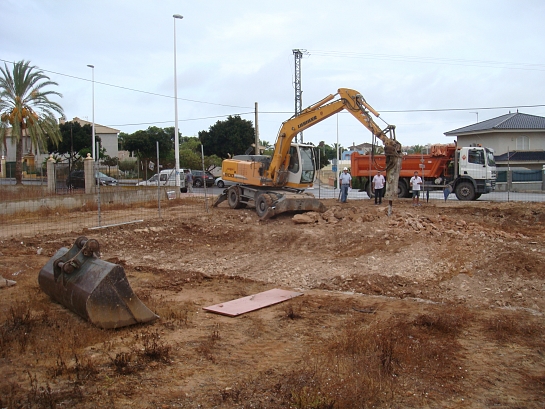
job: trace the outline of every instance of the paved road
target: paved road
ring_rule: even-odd
[[[545,192],[493,192],[480,197],[477,201],[496,202],[507,202],[511,201],[518,202],[545,202]],[[335,189],[328,185],[318,185],[306,191],[315,195],[315,197],[325,199],[338,198],[339,194],[339,190]],[[354,200],[369,200],[367,193],[355,190],[351,190],[349,194],[349,199]],[[429,191],[429,200],[444,200],[442,191]],[[213,186],[206,189],[206,195],[219,195],[224,189]],[[31,179],[23,179],[24,184],[40,185],[38,184],[46,185],[47,181]],[[0,178],[0,185],[15,185],[15,179],[13,178]],[[136,184],[135,180],[120,180],[120,186],[133,186]],[[203,195],[205,192],[205,188],[193,188],[195,194]],[[421,200],[426,200],[426,192],[422,192]],[[448,200],[457,200],[455,195],[451,194]]]

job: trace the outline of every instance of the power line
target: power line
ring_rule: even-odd
[[[453,59],[437,57],[426,57],[402,55],[395,55],[368,53],[345,52],[318,50],[308,50],[311,55],[339,58],[374,59],[381,60],[410,62],[417,63],[430,63],[446,65],[459,65],[466,66],[489,67],[525,70],[545,71],[545,64],[509,62],[478,60]]]
[[[338,57],[361,58],[375,58],[380,59],[395,58],[418,62],[428,61],[441,63],[441,61],[452,62],[474,62],[494,64],[509,64],[527,66],[543,67],[545,72],[545,65],[541,64],[513,63],[504,63],[491,61],[459,60],[439,58],[388,55],[382,54],[357,53],[330,51],[323,51],[315,50],[311,53],[318,55]],[[537,104],[533,105],[526,105],[487,107],[421,109],[385,110],[378,110],[384,113],[399,113],[432,112],[467,111],[505,109],[530,108],[545,107],[545,104]],[[174,97],[166,95],[95,81],[95,83],[116,88],[152,95],[168,98]],[[252,107],[222,104],[201,101],[182,98],[177,98],[180,100],[197,103],[227,107],[252,109]],[[243,115],[254,114],[254,111],[240,113],[198,118],[191,118],[179,120],[183,122],[226,117],[236,115]],[[167,123],[171,123],[174,121],[160,121],[143,123],[125,124],[113,124],[107,126],[125,126],[148,125]],[[92,80],[38,68],[42,71],[88,82]],[[286,111],[261,111],[260,114],[289,114],[292,112]],[[0,59],[4,63],[14,64],[14,62]],[[517,69],[519,68],[511,67]]]
[[[251,114],[254,114],[253,110],[252,112],[248,112],[233,114],[215,116],[207,117],[196,118],[184,119],[179,119],[179,122],[184,122],[201,120],[208,119],[221,118],[231,116]],[[152,122],[140,123],[120,124],[116,124],[107,125],[105,126],[115,127],[113,126],[120,127],[125,126],[148,125],[167,123],[170,123],[175,122],[171,120],[169,121],[162,121]]]
[[[545,104],[537,104],[535,105],[522,105],[510,106],[488,107],[451,108],[427,109],[401,110],[378,110],[382,113],[403,113],[426,112],[438,112],[461,111],[484,110],[509,109],[526,108],[534,108],[545,107]],[[244,115],[252,115],[256,114],[252,110],[251,112],[247,112],[223,115],[218,116],[195,118],[182,119],[178,121],[184,122],[208,119],[220,118],[237,115],[241,116]],[[171,123],[174,121],[170,120],[171,121],[162,121],[141,123],[121,124],[112,124],[107,126],[117,127],[143,125],[151,125],[165,123]],[[260,114],[292,114],[292,111],[260,111]],[[338,114],[348,114],[348,112],[342,111]]]
[[[131,88],[97,81],[93,83],[107,86],[131,91],[136,92],[173,99],[173,96],[165,95]],[[251,107],[245,106],[240,106],[223,104],[201,101],[183,98],[178,98],[178,100],[197,103],[210,105],[227,107],[234,108],[242,108],[251,109]],[[38,67],[41,71],[58,75],[87,82],[91,82],[91,80],[75,76],[57,72],[49,70],[42,69]],[[15,63],[0,58],[1,62],[13,64]]]
[[[401,110],[380,110],[380,112],[395,113],[400,113],[423,112],[436,112],[459,111],[484,110],[508,109],[525,108],[545,107],[545,104],[537,104],[535,105],[522,105],[510,106],[488,107],[480,107],[458,108],[449,108],[427,109]]]

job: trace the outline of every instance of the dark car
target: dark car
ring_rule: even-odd
[[[201,170],[191,170],[191,172],[193,176],[193,186],[199,188],[204,186],[204,181],[206,181],[206,186],[209,187],[215,184],[215,179],[213,175],[209,172],[204,172]]]
[[[73,188],[85,188],[85,175],[83,170],[77,170],[71,172],[68,177],[66,181],[66,186]],[[110,177],[106,175],[101,172],[96,172],[96,176],[95,183],[98,179],[98,183],[103,186],[116,186],[118,183],[117,179]]]

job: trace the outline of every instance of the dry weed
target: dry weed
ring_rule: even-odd
[[[435,313],[422,314],[415,319],[405,316],[398,316],[385,321],[364,324],[360,321],[349,322],[339,334],[331,339],[320,349],[312,352],[305,367],[289,376],[289,401],[296,408],[333,408],[340,409],[358,407],[364,408],[381,406],[386,402],[403,399],[402,391],[408,388],[417,391],[416,395],[420,396],[432,391],[445,390],[455,391],[459,389],[458,383],[461,379],[457,371],[457,354],[459,346],[454,336],[459,330],[463,320],[461,311],[442,315]]]
[[[288,303],[283,307],[284,317],[291,320],[299,319],[303,318],[302,311],[302,307],[301,302],[294,302],[295,301],[291,300],[293,301]]]
[[[140,353],[140,356],[153,361],[161,361],[166,363],[171,361],[169,360],[170,355],[171,347],[163,342],[157,330],[153,331],[146,331],[136,335],[136,339],[140,339],[143,345],[143,349]]]
[[[491,338],[499,342],[508,342],[517,343],[522,345],[543,347],[545,344],[545,339],[543,339],[542,325],[528,314],[521,312],[512,313],[501,311],[485,322],[485,330]]]

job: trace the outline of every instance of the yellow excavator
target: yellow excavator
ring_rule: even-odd
[[[397,197],[397,189],[399,174],[401,167],[401,144],[395,139],[395,126],[389,124],[383,131],[373,120],[370,113],[377,117],[380,115],[368,104],[360,93],[352,89],[340,88],[336,95],[330,95],[305,109],[299,114],[294,116],[283,123],[277,136],[273,155],[238,155],[222,161],[222,176],[223,180],[237,183],[224,190],[214,202],[214,207],[226,200],[231,208],[235,209],[245,207],[252,202],[255,202],[256,213],[263,220],[287,211],[326,211],[325,206],[311,194],[303,192],[305,189],[313,186],[317,173],[316,147],[312,145],[291,143],[297,134],[343,110],[347,110],[367,128],[376,137],[383,142],[387,162],[385,198],[390,200],[390,209],[393,198]]]

